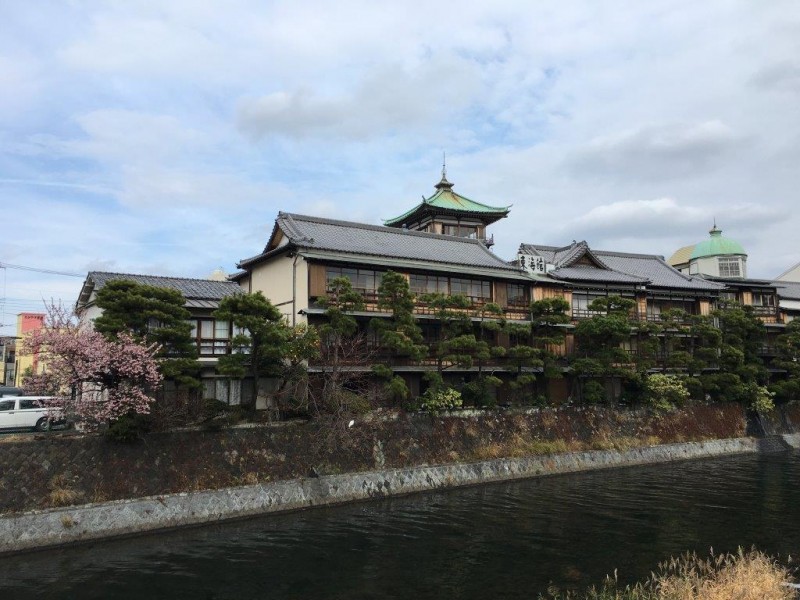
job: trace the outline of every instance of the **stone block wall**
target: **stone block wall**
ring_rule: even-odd
[[[134,444],[115,444],[98,435],[55,434],[0,436],[0,514],[62,506],[266,483],[308,476],[476,461],[569,451],[627,449],[635,446],[741,437],[744,433],[744,415],[737,405],[697,406],[668,414],[575,408],[444,416],[389,414],[359,421],[351,428],[345,423],[309,423],[281,424],[214,431],[189,431],[148,435]]]

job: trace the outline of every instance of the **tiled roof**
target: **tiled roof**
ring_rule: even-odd
[[[87,281],[92,280],[96,292],[103,288],[108,281],[117,280],[128,280],[145,285],[162,288],[176,289],[182,293],[187,300],[218,300],[242,291],[239,285],[230,281],[216,281],[210,280],[134,274],[103,272],[93,271],[88,274]]]
[[[697,277],[683,274],[667,264],[661,256],[654,255],[612,252],[606,251],[595,251],[596,255],[604,261],[612,269],[648,279],[651,286],[669,288],[675,288],[691,290],[700,290],[715,291],[720,290],[725,286]]]
[[[609,269],[601,269],[589,267],[565,267],[553,271],[549,274],[558,279],[569,281],[588,281],[595,282],[626,283],[636,285],[643,285],[648,283],[647,279],[630,275],[625,273]]]
[[[800,300],[800,283],[780,281],[775,281],[774,284],[776,287],[779,298],[790,300]]]
[[[388,225],[400,225],[419,211],[428,208],[440,209],[454,212],[478,215],[492,215],[498,217],[505,216],[509,211],[509,207],[499,207],[487,205],[470,199],[452,191],[453,185],[443,176],[442,181],[436,186],[437,190],[430,198],[423,198],[423,202],[399,216],[383,221]]]
[[[662,257],[655,255],[590,250],[585,242],[576,243],[565,247],[542,246],[531,244],[521,244],[520,252],[535,253],[541,255],[548,263],[557,267],[548,274],[555,278],[574,281],[644,284],[648,286],[687,290],[708,291],[717,291],[725,286],[697,277],[684,275],[667,264]],[[578,258],[584,254],[588,254],[599,264],[607,268],[598,268],[587,266],[569,266]]]
[[[276,224],[294,246],[303,249],[424,262],[434,265],[455,265],[461,267],[473,267],[520,273],[519,269],[491,253],[482,242],[472,239],[406,230],[396,228],[285,213],[279,213]],[[266,251],[262,254],[240,261],[239,268],[257,262],[275,251]]]

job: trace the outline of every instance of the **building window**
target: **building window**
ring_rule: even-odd
[[[449,294],[449,284],[448,277],[429,275],[424,275],[412,274],[410,277],[410,287],[413,292],[417,294],[436,293]]]
[[[477,238],[477,226],[459,225],[452,225],[444,224],[442,228],[443,234],[452,236],[470,238],[474,239]]]
[[[237,380],[221,379],[203,379],[204,395],[205,398],[213,398],[231,405],[237,405],[241,403],[241,381]]]
[[[646,308],[648,320],[661,321],[661,314],[669,310],[681,310],[688,315],[692,315],[697,313],[697,305],[695,301],[689,300],[679,300],[673,299],[669,300],[661,299],[648,299]]]
[[[228,321],[221,321],[210,319],[196,319],[191,321],[192,327],[191,335],[196,341],[200,355],[204,356],[223,355],[229,353],[229,343],[232,336],[231,323]],[[238,329],[234,334],[239,333]]]
[[[529,287],[523,284],[510,284],[506,284],[507,296],[507,302],[509,306],[523,306],[527,307],[530,302]]]
[[[492,294],[491,290],[492,286],[490,281],[484,280],[461,278],[449,278],[445,276],[413,274],[410,277],[410,285],[411,291],[417,294],[436,293],[447,295],[463,295],[477,302],[491,302]]]
[[[345,277],[350,281],[354,290],[361,292],[368,292],[373,293],[377,291],[383,276],[383,272],[370,269],[355,268],[347,267],[334,267],[330,266],[326,268],[326,279],[328,286],[335,278]]]
[[[741,264],[739,258],[731,258],[721,257],[718,258],[719,274],[720,277],[741,277]]]
[[[457,278],[451,278],[450,283],[450,291],[451,295],[464,295],[478,301],[491,301],[491,284],[489,281]]]
[[[604,298],[605,296],[601,294],[595,294],[584,292],[577,292],[573,291],[572,298],[572,311],[573,317],[588,317],[590,316],[604,314],[602,311],[593,311],[589,309],[589,307],[593,301],[599,298]]]
[[[775,307],[775,295],[769,293],[757,292],[753,292],[752,297],[752,302],[753,306],[766,307]]]

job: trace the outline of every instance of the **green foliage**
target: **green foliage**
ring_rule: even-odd
[[[443,389],[431,387],[420,397],[421,404],[421,408],[435,414],[445,410],[452,410],[462,407],[462,398],[461,393],[454,389],[448,388]]]
[[[233,378],[243,378],[248,375],[253,378],[256,399],[260,392],[260,378],[266,376],[279,377],[283,375],[284,360],[290,351],[289,343],[293,333],[280,311],[259,291],[251,294],[237,294],[223,298],[218,308],[213,314],[215,319],[231,321],[239,331],[231,341],[233,353],[219,357],[217,370],[221,373]],[[299,330],[297,334],[306,342]]]
[[[410,395],[410,391],[404,379],[398,375],[394,375],[385,385],[385,391],[388,397],[396,401],[404,401],[409,399]]]
[[[496,406],[496,399],[492,390],[502,385],[502,380],[496,376],[490,375],[486,375],[477,378],[463,385],[461,391],[463,401],[468,404],[479,407],[492,407]]]
[[[588,404],[600,404],[606,402],[606,394],[605,387],[598,381],[591,380],[584,383],[583,388],[583,399]]]
[[[338,277],[329,282],[326,296],[319,299],[319,304],[326,308],[327,323],[320,327],[320,332],[324,342],[326,339],[346,337],[355,335],[358,330],[358,325],[356,319],[349,312],[365,310],[365,303],[362,295],[353,289],[350,280],[345,277]]]
[[[185,308],[185,297],[177,290],[144,285],[128,280],[111,280],[97,292],[96,305],[104,311],[94,322],[94,329],[113,341],[123,332],[129,332],[136,340],[149,344],[157,344],[161,347],[156,355],[159,359],[159,368],[164,378],[174,381],[178,386],[199,387],[200,383],[198,377],[200,366],[197,360],[197,346],[191,335],[192,326],[188,321],[192,314]]]
[[[658,374],[652,374],[646,377],[644,384],[648,404],[657,410],[668,411],[684,405],[690,397],[684,378],[680,378],[672,375]]]
[[[774,393],[770,392],[765,386],[760,386],[752,382],[747,385],[747,394],[749,397],[749,407],[756,412],[760,414],[764,414],[774,410],[775,406],[773,401]]]
[[[373,319],[369,326],[377,333],[382,348],[390,353],[389,363],[400,357],[413,361],[419,361],[427,355],[428,348],[424,341],[422,332],[413,313],[414,303],[414,295],[411,291],[407,279],[402,275],[389,270],[383,276],[378,291],[378,308],[392,312],[390,319]],[[409,398],[410,392],[404,378],[394,374],[390,364],[373,366],[373,372],[380,378],[385,380],[384,391],[390,399],[403,402]]]
[[[108,424],[108,428],[105,432],[106,439],[112,442],[126,444],[135,442],[143,438],[146,433],[150,430],[150,424],[146,415],[135,413],[131,413],[122,416]]]
[[[478,341],[472,331],[472,323],[467,311],[473,305],[467,296],[459,295],[448,296],[440,293],[423,294],[419,299],[433,310],[439,326],[439,338],[433,346],[433,356],[437,362],[437,372],[441,375],[444,369],[444,363],[450,363],[464,367],[472,366],[475,353],[478,347]]]
[[[685,378],[684,382],[689,393],[690,399],[696,401],[700,401],[704,399],[704,390],[702,382],[698,377],[689,377]]]

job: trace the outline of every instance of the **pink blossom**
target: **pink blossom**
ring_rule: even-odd
[[[48,320],[44,328],[31,333],[22,343],[23,351],[30,353],[38,352],[45,369],[44,373],[24,381],[27,392],[54,394],[70,416],[90,428],[109,423],[128,413],[147,414],[154,399],[152,395],[160,386],[162,379],[155,356],[159,346],[140,344],[127,334],[121,334],[112,342],[91,328],[77,323],[68,312],[59,306],[49,306]]]

